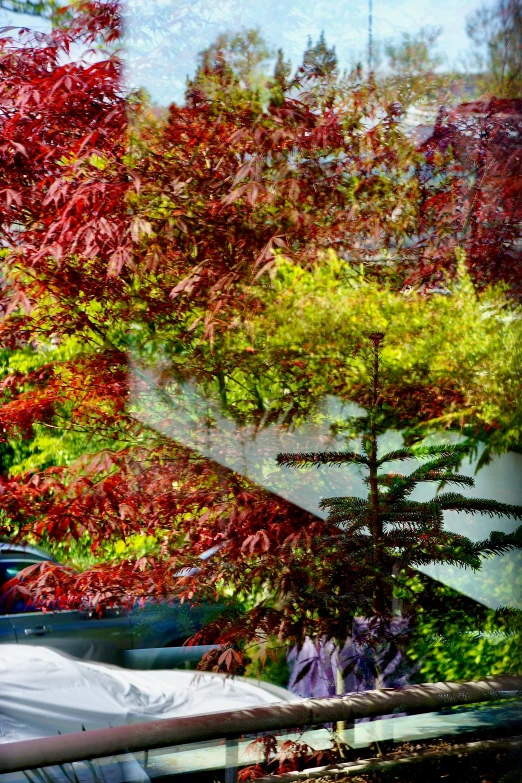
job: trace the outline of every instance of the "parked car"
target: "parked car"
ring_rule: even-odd
[[[108,609],[100,616],[85,611],[71,610],[44,612],[35,609],[30,603],[19,601],[7,608],[0,603],[0,643],[46,646],[80,659],[133,666],[132,651],[172,647],[179,647],[191,636],[223,610],[221,604],[192,606],[167,596],[160,596],[133,610]],[[49,553],[38,547],[7,542],[0,542],[0,593],[3,585],[26,567],[46,561],[57,562]],[[134,668],[149,668],[146,656],[140,655]],[[203,559],[214,554],[215,549],[203,554]],[[168,663],[163,655],[162,660],[166,667],[174,665]],[[200,657],[207,648],[199,648]],[[195,651],[185,657],[194,658]],[[177,662],[181,659],[178,653]]]

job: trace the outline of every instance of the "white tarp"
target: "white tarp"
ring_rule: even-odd
[[[0,649],[0,743],[108,727],[150,720],[254,707],[296,698],[292,693],[272,686],[269,691],[253,680],[225,678],[219,675],[205,674],[183,670],[138,671],[77,660],[45,647],[1,644]]]

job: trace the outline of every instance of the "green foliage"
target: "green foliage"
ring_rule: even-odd
[[[90,438],[85,434],[76,433],[66,429],[61,430],[51,429],[46,425],[34,424],[33,429],[33,438],[11,440],[11,457],[9,461],[9,474],[14,476],[22,473],[39,471],[55,465],[64,465],[69,464],[86,452]]]
[[[453,429],[487,445],[484,462],[493,454],[520,448],[522,435],[522,407],[519,392],[519,372],[522,356],[522,308],[514,302],[500,285],[477,291],[467,273],[461,253],[457,277],[433,291],[396,290],[367,276],[362,269],[352,267],[330,250],[307,270],[279,255],[272,279],[263,281],[257,288],[265,308],[258,314],[244,319],[214,347],[214,360],[221,370],[220,379],[204,388],[219,398],[230,416],[285,417],[297,423],[307,418],[326,394],[334,394],[343,400],[361,401],[361,390],[369,376],[360,349],[361,326],[387,332],[383,355],[387,370],[383,385],[383,408],[391,427],[405,429],[414,438],[433,430]]]
[[[408,592],[416,594],[415,623],[407,651],[407,656],[419,666],[417,677],[421,681],[436,681],[475,680],[504,673],[522,674],[522,625],[520,613],[515,610],[492,610],[478,604],[440,583],[432,582],[420,574],[407,579]]]
[[[29,470],[40,470],[55,464],[60,464],[81,454],[86,445],[81,438],[58,428],[51,428],[37,423],[33,426],[33,437],[9,438],[2,446],[2,464],[1,473],[14,475]],[[72,337],[59,346],[47,345],[28,345],[22,348],[13,350],[3,349],[0,353],[0,382],[11,375],[18,375],[34,376],[35,372],[50,365],[56,361],[67,361],[79,352],[78,342]],[[9,391],[3,391],[3,402],[9,400]],[[35,384],[25,383],[26,390]]]
[[[388,73],[380,80],[386,97],[390,100],[398,100],[404,108],[417,102],[432,103],[447,98],[452,78],[446,73],[438,72],[443,60],[435,53],[435,47],[441,32],[441,28],[424,27],[414,34],[403,32],[400,41],[389,41],[385,46],[385,52],[387,57]]]
[[[47,18],[51,17],[59,6],[54,0],[25,0],[0,0],[0,9],[14,13]]]
[[[267,103],[269,94],[267,83],[268,79],[264,67],[273,55],[257,29],[248,29],[235,34],[224,33],[219,35],[213,44],[200,53],[198,69],[193,80],[188,80],[187,84],[189,92],[195,90],[204,94],[207,100],[212,101],[226,100],[239,103],[253,101],[255,105],[260,100],[260,104]]]
[[[91,550],[91,535],[85,534],[79,539],[75,539],[65,542],[48,541],[47,547],[58,560],[66,562],[79,570],[84,570],[100,562],[117,562],[127,559],[131,560],[158,555],[164,531],[158,530],[154,534],[140,533],[132,534],[124,539],[119,539],[104,541],[98,545],[95,555]]]
[[[287,647],[278,643],[276,639],[273,639],[261,648],[253,651],[249,651],[250,662],[245,669],[245,676],[268,682],[283,687],[288,687],[290,671],[287,661]]]

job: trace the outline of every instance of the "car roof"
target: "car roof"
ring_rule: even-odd
[[[50,560],[55,561],[55,558],[42,548],[33,545],[21,543],[14,543],[0,539],[0,560],[7,557],[23,555],[29,555],[35,559],[42,560]]]

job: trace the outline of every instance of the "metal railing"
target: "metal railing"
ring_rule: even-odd
[[[522,677],[505,675],[464,683],[440,683],[415,685],[397,689],[387,689],[348,694],[342,697],[299,700],[268,706],[160,720],[91,731],[5,744],[0,746],[0,773],[15,772],[163,748],[224,739],[229,743],[243,736],[258,733],[315,726],[342,721],[352,723],[357,719],[390,715],[396,712],[414,714],[436,711],[454,706],[485,702],[500,698],[504,695],[522,692]]]

